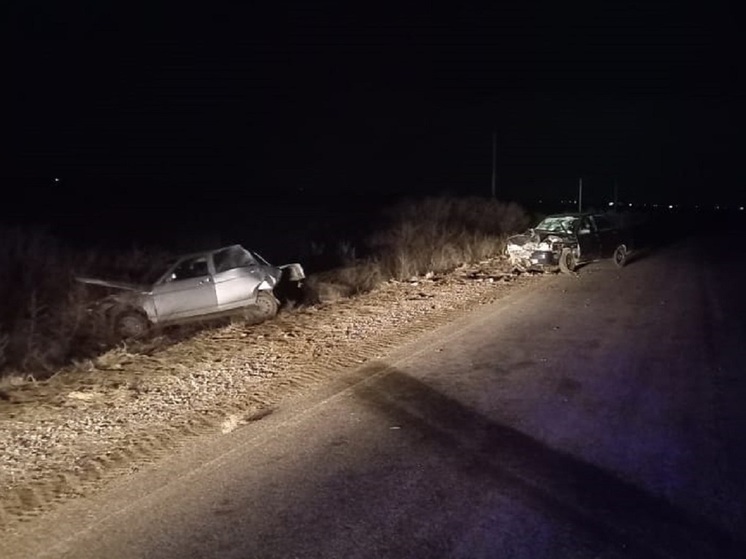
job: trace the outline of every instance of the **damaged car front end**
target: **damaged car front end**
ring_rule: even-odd
[[[506,252],[511,265],[520,271],[554,271],[562,265],[562,253],[569,251],[579,256],[578,252],[579,242],[574,232],[575,224],[578,218],[574,216],[550,216],[541,221],[535,228],[529,229],[526,233],[512,236],[507,241]]]

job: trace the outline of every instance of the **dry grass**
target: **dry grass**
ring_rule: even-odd
[[[73,265],[72,255],[43,230],[24,230],[16,228],[0,231],[0,313],[0,365],[25,370],[40,369],[45,370],[64,360],[75,334],[80,318],[80,308],[76,303],[76,293],[70,271]]]
[[[430,272],[446,272],[466,263],[475,262],[502,253],[506,235],[524,228],[528,225],[528,214],[519,206],[512,203],[507,204],[494,200],[474,197],[466,198],[434,197],[404,202],[387,211],[385,226],[369,240],[383,276],[400,280]]]
[[[304,304],[314,304],[322,302],[329,302],[371,291],[381,284],[385,279],[381,272],[381,268],[377,262],[368,260],[310,275],[304,286]]]
[[[405,201],[388,209],[382,217],[382,222],[376,233],[370,237],[362,251],[368,255],[363,259],[348,259],[344,265],[312,275],[307,282],[306,291],[309,302],[331,301],[372,290],[382,282],[392,279],[403,280],[429,273],[444,273],[455,269],[464,264],[479,262],[502,253],[507,235],[525,229],[531,219],[519,205],[481,198],[428,197],[423,199]],[[347,249],[348,254],[355,254],[355,249]]]
[[[64,246],[43,229],[0,229],[0,376],[11,378],[44,378],[74,359],[89,356],[101,348],[89,335],[91,329],[86,312],[91,290],[75,281],[75,274],[115,274],[124,279],[131,278],[153,262],[153,257],[140,250],[110,254],[101,250],[74,251]]]

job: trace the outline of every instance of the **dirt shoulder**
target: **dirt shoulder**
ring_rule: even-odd
[[[0,446],[4,449],[0,461],[0,528],[6,529],[46,511],[69,498],[92,493],[105,485],[106,481],[159,459],[191,438],[205,434],[225,432],[270,413],[286,399],[371,360],[384,358],[392,349],[483,304],[491,303],[513,290],[546,279],[542,276],[512,275],[504,259],[500,258],[461,268],[450,275],[387,283],[367,294],[280,313],[275,320],[256,326],[239,323],[202,331],[178,341],[157,340],[137,346],[121,346],[94,360],[71,367],[46,381],[5,388],[0,395]]]

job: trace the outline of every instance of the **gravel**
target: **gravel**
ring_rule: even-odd
[[[121,346],[94,360],[68,368],[47,381],[4,387],[0,410],[0,528],[30,515],[40,514],[68,496],[85,494],[101,487],[107,479],[165,454],[187,437],[204,433],[227,432],[278,405],[288,396],[306,390],[366,361],[385,357],[396,346],[477,306],[498,299],[511,289],[541,277],[510,274],[502,258],[459,269],[449,276],[420,278],[405,282],[389,281],[370,293],[304,308],[283,311],[274,320],[255,326],[233,322],[180,339],[163,337],[135,346]]]

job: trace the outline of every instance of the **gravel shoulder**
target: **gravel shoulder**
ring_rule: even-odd
[[[478,307],[495,301],[512,291],[548,279],[541,275],[513,275],[503,257],[459,269],[450,275],[388,282],[371,292],[359,296],[281,312],[275,320],[255,326],[234,322],[177,339],[157,339],[134,346],[120,346],[95,360],[77,364],[46,381],[4,388],[0,393],[0,529],[9,530],[18,523],[44,513],[66,500],[98,491],[110,480],[156,461],[196,436],[230,431],[274,411],[284,400],[371,360],[380,359],[399,346]]]

